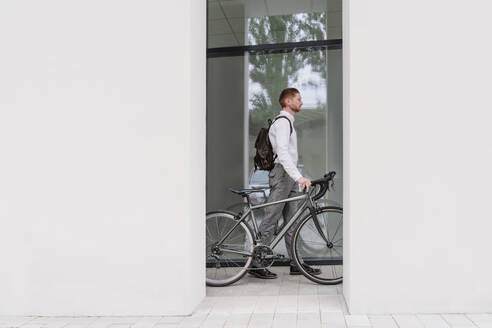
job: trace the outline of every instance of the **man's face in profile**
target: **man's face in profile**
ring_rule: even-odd
[[[295,112],[299,112],[300,111],[303,104],[301,95],[299,94],[301,93],[297,93],[295,96],[291,97],[288,98],[287,101],[288,106]]]

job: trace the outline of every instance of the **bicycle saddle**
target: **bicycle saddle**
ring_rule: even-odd
[[[229,188],[230,191],[237,194],[244,196],[249,194],[252,193],[258,192],[263,193],[264,191],[269,189],[269,187],[260,187],[256,188],[244,189],[239,189]]]

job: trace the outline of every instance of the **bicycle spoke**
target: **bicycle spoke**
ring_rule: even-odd
[[[341,217],[337,228],[337,229],[334,234],[333,236],[335,236],[339,229],[341,225],[342,219]]]
[[[313,216],[308,216],[301,224],[296,232],[294,240],[294,246],[296,251],[294,254],[297,262],[316,263],[309,266],[313,268],[318,268],[321,270],[316,274],[311,274],[305,271],[306,277],[316,282],[326,284],[335,284],[340,283],[342,278],[341,267],[338,262],[343,256],[342,236],[341,233],[342,229],[343,217],[339,210],[330,208],[323,208],[317,215],[319,226],[322,232],[319,231]],[[325,238],[331,243],[327,245]]]
[[[304,239],[304,241],[305,241],[318,245],[326,246],[326,243],[321,242],[317,242]]]
[[[330,241],[329,233],[328,222],[325,220],[324,221],[325,225],[327,234],[327,240]],[[324,217],[325,218],[326,220],[326,217]]]
[[[244,237],[238,234],[237,235],[230,239],[230,241],[233,241],[239,238]]]
[[[227,222],[225,223],[221,223],[219,226],[220,229],[219,234],[220,237],[223,237],[225,232],[227,228]]]
[[[243,223],[237,224],[237,220],[230,214],[226,213],[214,213],[213,216],[207,218],[207,228],[208,230],[206,243],[207,247],[207,285],[223,286],[232,283],[243,276],[252,259],[250,255],[252,251],[253,239],[248,229]],[[211,247],[219,241],[223,239],[226,234],[229,234],[220,246],[216,253]],[[216,227],[217,239],[213,239],[213,229],[210,224]],[[210,261],[213,254],[215,261]]]
[[[343,256],[343,254],[339,253],[335,248],[331,248],[333,249],[335,253],[340,254],[338,255]]]
[[[307,227],[313,232],[316,233],[318,233],[317,229],[316,231],[314,227],[313,229],[312,227],[308,225]],[[314,225],[314,222],[313,223]]]
[[[210,232],[208,225],[206,225],[206,228],[207,234],[211,236],[212,237],[213,237],[211,233]]]

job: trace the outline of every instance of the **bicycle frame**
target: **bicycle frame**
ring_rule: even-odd
[[[248,252],[241,251],[220,247],[222,244],[235,229],[240,224],[251,214],[253,224],[255,241],[258,241],[259,237],[259,232],[256,220],[254,216],[253,210],[278,204],[291,202],[295,201],[304,200],[290,220],[284,226],[271,243],[267,246],[273,249],[278,244],[293,224],[297,222],[303,212],[307,209],[314,210],[314,203],[311,197],[311,191],[302,195],[289,198],[282,200],[256,205],[251,205],[248,196],[248,209],[235,224],[216,245],[223,251],[242,255],[251,256],[252,254]]]

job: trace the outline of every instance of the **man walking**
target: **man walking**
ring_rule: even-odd
[[[268,198],[268,202],[276,201],[288,198],[294,196],[298,190],[298,184],[304,189],[308,191],[311,185],[311,181],[301,175],[297,167],[298,156],[297,147],[297,135],[293,125],[294,119],[294,115],[300,111],[303,104],[300,92],[294,88],[287,88],[282,91],[280,95],[279,100],[282,109],[277,117],[282,116],[286,118],[277,119],[271,126],[269,132],[269,138],[274,152],[277,156],[274,167],[269,174],[270,194]],[[271,239],[279,218],[283,213],[284,221],[284,225],[292,217],[296,210],[297,202],[289,202],[266,207],[265,216],[260,225],[259,230],[261,234],[261,244],[268,244]],[[290,274],[301,274],[297,266],[293,263],[293,259],[291,249],[294,225],[289,230],[284,237],[288,254],[291,260],[290,267]],[[250,270],[249,273],[259,278],[266,279],[274,279],[278,275],[265,268],[264,269]],[[319,269],[314,269],[304,264],[302,264],[307,270],[315,274],[320,274]]]

